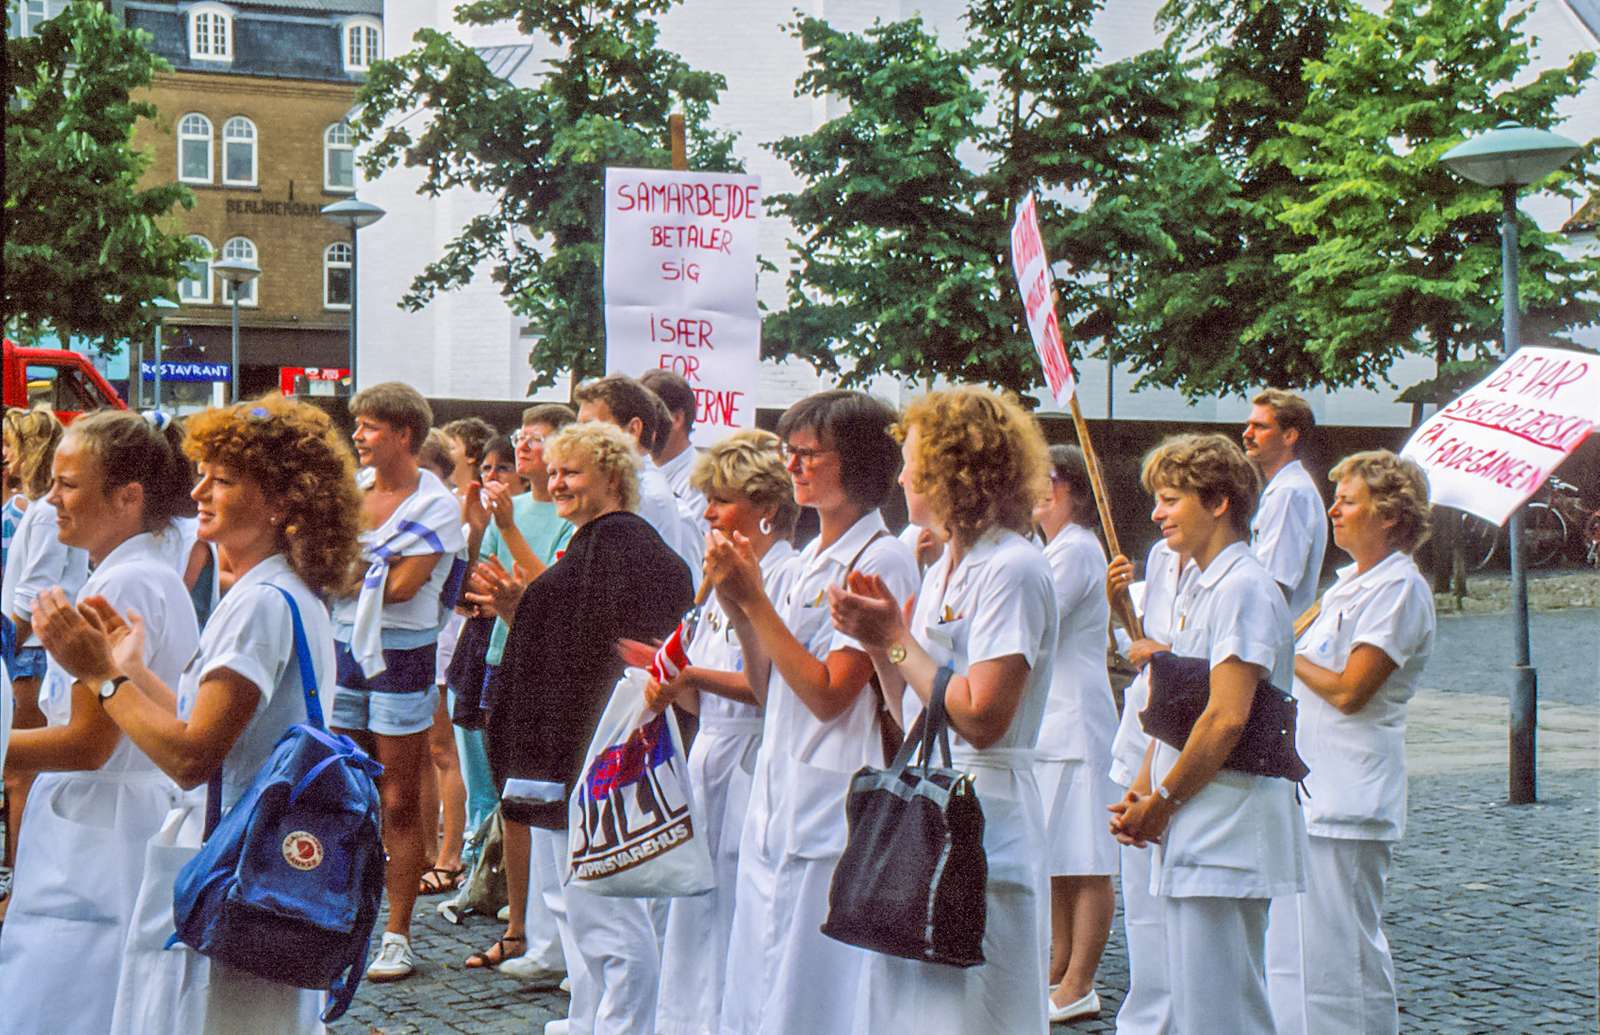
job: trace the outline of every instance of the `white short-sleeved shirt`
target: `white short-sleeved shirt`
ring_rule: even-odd
[[[122,542],[105,556],[75,595],[80,600],[92,595],[103,596],[120,615],[136,610],[145,623],[145,664],[168,686],[174,685],[198,647],[199,631],[192,601],[178,574],[170,567],[163,545],[151,534],[141,533]],[[51,657],[40,690],[40,707],[51,726],[65,725],[71,719],[73,677]],[[155,765],[126,737],[122,737],[101,771],[155,770]]]
[[[743,672],[744,665],[741,645],[725,613],[713,593],[688,651],[689,660],[696,666],[722,672]],[[760,560],[764,587],[770,600],[782,599],[795,572],[798,554],[788,541],[777,541]],[[702,730],[725,720],[761,722],[761,708],[753,704],[735,701],[717,694],[701,693],[699,705]]]
[[[201,637],[199,650],[179,681],[178,715],[186,720],[191,716],[201,682],[214,670],[226,668],[254,685],[262,693],[259,706],[225,758],[223,772],[223,805],[230,808],[246,790],[286,729],[307,719],[290,609],[273,584],[291,592],[301,613],[325,715],[330,706],[336,666],[332,629],[326,608],[292,570],[283,554],[275,554],[243,573],[214,610]]]
[[[976,750],[952,729],[952,753],[958,756],[982,757],[984,750],[1032,749],[1037,745],[1052,689],[1057,624],[1056,599],[1048,563],[1036,544],[1008,529],[991,529],[979,538],[951,572],[949,551],[926,572],[912,618],[911,633],[938,663],[951,666],[956,675],[965,676],[973,664],[1019,654],[1030,668],[1012,724],[990,749]],[[904,695],[903,720],[907,729],[924,708],[921,699],[908,686]]]
[[[88,554],[83,550],[60,543],[57,510],[42,497],[31,502],[18,525],[6,556],[3,579],[0,583],[0,607],[7,616],[22,615],[30,617],[37,597],[52,587],[60,586],[69,598],[75,599],[88,576]],[[40,642],[35,634],[17,646],[39,646]]]
[[[1320,614],[1299,640],[1298,651],[1319,666],[1341,673],[1356,644],[1377,646],[1398,666],[1360,712],[1346,716],[1297,679],[1293,689],[1299,703],[1297,747],[1311,772],[1305,782],[1310,793],[1302,802],[1309,834],[1326,837],[1394,841],[1404,836],[1406,804],[1405,724],[1407,703],[1414,694],[1434,643],[1436,623],[1432,590],[1410,556],[1397,550],[1362,574],[1352,565],[1340,570],[1336,584],[1324,595]]]
[[[3,770],[14,711],[14,697],[10,678],[3,665],[0,665],[0,770]]]
[[[168,527],[155,536],[161,552],[182,578],[186,574],[191,553],[198,539],[198,517],[179,517],[171,520]]]
[[[419,482],[413,494],[396,507],[381,527],[361,533],[362,564],[371,564],[377,558],[372,549],[386,542],[397,533],[402,522],[411,520],[435,531],[442,545],[441,555],[421,589],[408,601],[384,603],[382,613],[385,648],[413,647],[434,641],[451,611],[441,603],[442,593],[465,543],[458,499],[433,472],[419,468]],[[354,626],[358,597],[351,597],[336,601],[332,619],[341,627]],[[410,637],[391,638],[390,632],[418,634]]]
[[[1176,623],[1176,601],[1182,589],[1198,570],[1193,564],[1180,565],[1179,557],[1162,539],[1152,545],[1145,563],[1145,579],[1142,585],[1142,600],[1135,594],[1146,638],[1162,643],[1170,643]],[[1124,693],[1124,706],[1112,747],[1111,779],[1124,786],[1131,786],[1141,767],[1150,741],[1139,718],[1148,701],[1148,669],[1137,675]]]
[[[690,446],[673,458],[656,466],[665,479],[685,520],[695,527],[701,540],[709,532],[709,525],[705,518],[706,497],[692,485],[692,475],[695,464],[700,454],[696,448]]]
[[[862,649],[858,641],[833,628],[826,588],[842,585],[852,560],[858,557],[853,570],[881,577],[892,594],[902,602],[916,593],[920,581],[910,550],[888,533],[879,513],[874,510],[862,517],[825,550],[819,549],[819,540],[814,540],[801,551],[793,578],[783,598],[772,601],[789,630],[811,655],[821,660],[840,649]],[[788,685],[774,665],[767,695],[765,732],[772,750],[785,751],[803,763],[848,774],[867,763],[882,764],[880,741],[876,731],[877,702],[870,688],[863,690],[843,713],[828,721],[819,720]],[[868,544],[879,531],[886,534]]]
[[[1328,540],[1328,522],[1324,501],[1312,479],[1298,460],[1293,460],[1278,471],[1264,488],[1251,525],[1252,551],[1275,581],[1290,588],[1289,609],[1297,617],[1314,603]]]
[[[1080,525],[1068,523],[1043,548],[1060,623],[1055,640],[1053,674],[1038,743],[1040,758],[1049,761],[1090,761],[1100,767],[1106,766],[1118,722],[1106,666],[1110,609],[1104,591],[1107,562],[1105,553],[1094,533]]]
[[[685,515],[661,470],[646,458],[642,463],[639,482],[640,500],[637,513],[655,529],[669,548],[684,560],[689,569],[693,585],[698,589],[703,573],[704,536],[696,524]]]
[[[1151,893],[1180,897],[1266,898],[1296,893],[1304,889],[1305,824],[1291,782],[1224,769],[1173,814],[1162,843],[1153,847]],[[1177,627],[1173,633],[1173,652],[1180,656],[1206,658],[1213,667],[1232,657],[1263,668],[1276,687],[1285,688],[1292,684],[1293,650],[1292,620],[1280,589],[1242,542],[1227,546],[1181,590],[1177,604]],[[1158,741],[1152,763],[1152,785],[1160,785],[1180,755],[1177,749]]]

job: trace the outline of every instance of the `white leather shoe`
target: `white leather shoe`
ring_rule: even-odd
[[[415,971],[416,961],[408,940],[403,936],[385,931],[382,936],[379,953],[366,971],[367,980],[378,983],[399,980],[411,975]]]
[[[544,1027],[544,1035],[568,1035],[570,1026],[569,1019],[560,1019],[547,1022]]]
[[[1088,993],[1078,1000],[1063,1006],[1057,1006],[1051,1001],[1048,1019],[1052,1024],[1099,1016],[1101,1005],[1096,991],[1092,989]]]
[[[498,968],[499,972],[536,987],[555,987],[565,976],[565,971],[542,966],[527,954],[503,961]]]

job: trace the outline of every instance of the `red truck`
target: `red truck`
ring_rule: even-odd
[[[67,350],[25,348],[5,338],[3,348],[3,395],[5,407],[49,406],[63,422],[69,422],[79,414],[103,408],[127,409],[126,405],[114,389],[83,355]]]

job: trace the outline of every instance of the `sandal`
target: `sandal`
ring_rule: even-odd
[[[435,866],[426,870],[420,879],[418,893],[424,896],[435,895],[456,890],[464,879],[465,868],[453,869]]]
[[[508,943],[521,943],[525,947],[527,940],[525,936],[505,936],[498,939],[489,949],[471,954],[464,963],[467,968],[475,968],[493,969],[514,956],[508,955],[507,947]]]

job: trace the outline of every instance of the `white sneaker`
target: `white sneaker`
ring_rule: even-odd
[[[568,1035],[570,1027],[570,1023],[569,1019],[558,1019],[547,1022],[544,1027],[544,1035]]]
[[[562,992],[570,994],[572,989],[571,981],[570,977],[563,977],[558,986],[559,990]]]
[[[553,969],[541,965],[528,954],[505,960],[498,967],[499,972],[536,987],[555,987],[559,981],[564,980],[565,970]]]
[[[510,907],[508,905],[500,908],[496,914],[496,919],[501,922],[508,922],[510,917]]]
[[[1079,1019],[1098,1016],[1101,1011],[1101,1004],[1096,991],[1092,989],[1088,993],[1078,1000],[1063,1006],[1056,1006],[1053,1002],[1049,1002],[1049,1021],[1053,1024]]]
[[[406,937],[386,931],[382,936],[379,954],[366,970],[366,978],[370,981],[379,983],[399,980],[409,976],[414,972],[417,962]]]

